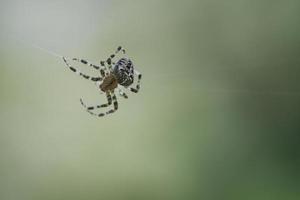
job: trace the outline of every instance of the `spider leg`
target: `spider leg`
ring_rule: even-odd
[[[111,114],[115,112],[115,110],[116,112],[118,108],[118,104],[117,99],[113,91],[111,92],[112,94],[113,107],[114,108],[110,110],[105,113],[107,116],[107,114]],[[97,116],[101,117],[101,113]],[[102,116],[104,116],[103,114]]]
[[[126,100],[128,98],[127,94],[120,88],[119,89],[119,95],[125,98]]]
[[[102,81],[104,76],[100,77],[93,77],[85,74],[81,72],[70,64],[64,56],[63,59],[63,60],[69,69],[78,75],[83,77],[84,78],[88,80],[95,81]]]
[[[101,61],[100,64],[101,62],[104,63],[106,62],[108,64],[108,68],[111,69],[112,67],[112,63],[113,65],[115,64],[112,60],[121,50],[123,54],[126,54],[126,51],[123,47],[119,46],[115,52],[116,53],[111,54],[107,60],[105,61]]]
[[[121,46],[119,46],[115,52],[115,54],[117,54],[121,51],[124,53],[122,54],[126,54],[126,50]]]
[[[112,61],[111,61],[121,50],[123,54],[126,54],[126,51],[123,47],[119,46],[115,52],[116,53],[111,54],[110,57],[105,61],[109,64],[111,64]]]
[[[101,75],[104,75],[102,76],[107,75],[108,75],[108,71],[110,71],[112,66],[111,65],[107,66],[106,67],[105,61],[100,61],[100,65],[106,69],[107,70],[106,73],[104,71],[100,71]]]
[[[97,70],[101,69],[101,66],[96,65],[87,60],[84,59],[74,58],[71,60],[79,62],[85,65],[87,65],[91,67],[92,67]]]
[[[94,114],[90,111],[98,108],[100,108],[107,107],[111,105],[112,104],[112,100],[111,96],[109,92],[106,93],[107,101],[109,101],[105,104],[98,105],[94,106],[88,106],[84,103],[82,99],[80,99],[80,101],[82,105],[86,110],[92,114]]]
[[[139,93],[138,92],[140,88],[140,83],[142,76],[142,74],[135,70],[134,71],[134,72],[138,77],[137,83],[135,87],[130,87],[130,91],[135,93]]]
[[[71,60],[76,61],[89,66],[94,68],[95,69],[99,70],[103,78],[105,74],[105,70],[107,70],[107,68],[104,64],[103,66],[100,62],[101,66],[96,65],[87,60],[84,59],[74,58]]]
[[[82,100],[81,98],[80,100],[81,104],[86,108],[87,112],[88,112],[92,115],[100,117],[102,117],[108,114],[114,113],[118,108],[118,103],[115,95],[114,92],[111,92],[112,96],[112,98],[108,91],[106,94],[107,96],[108,103],[100,105],[88,107],[89,106],[86,106]],[[92,110],[96,109],[97,108],[101,108],[110,106],[112,103],[113,101],[113,104],[114,108],[104,113],[100,113],[98,114],[91,111]]]

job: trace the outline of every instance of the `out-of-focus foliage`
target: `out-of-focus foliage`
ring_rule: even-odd
[[[0,106],[0,200],[79,199],[196,199],[291,200],[300,198],[299,153],[300,86],[299,82],[300,72],[299,48],[300,40],[300,2],[291,0],[284,1],[258,0],[222,0],[110,1],[26,1],[15,0],[0,2],[1,45],[0,50],[0,87],[1,91]],[[68,71],[61,60],[32,47],[33,42],[66,56],[83,57],[97,62],[107,57],[119,45],[124,46],[138,69],[143,73],[142,86],[140,94],[130,94],[129,99],[125,100],[119,97],[119,112],[105,118],[95,118],[84,111],[79,102],[80,97],[90,104],[104,103],[105,99],[94,85]],[[97,74],[93,70],[80,66],[86,73]]]

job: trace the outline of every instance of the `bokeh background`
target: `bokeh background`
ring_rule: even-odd
[[[149,1],[103,0],[70,1],[65,0],[40,1],[36,0],[1,0],[0,7],[1,44],[0,49],[0,111],[0,200],[122,199],[153,200],[157,199],[254,200],[293,200],[300,199],[300,80],[300,58],[299,54],[300,40],[300,2],[296,0],[277,1],[273,0],[153,0]],[[97,62],[106,58],[120,45],[124,46],[138,69],[143,75],[141,91],[137,94],[131,94],[128,100],[119,98],[119,112],[104,118],[95,118],[84,111],[79,102],[81,97],[91,105],[105,102],[105,97],[99,94],[95,85],[77,76],[66,68],[62,60],[52,55],[33,47],[33,43],[65,56],[85,58]],[[99,73],[80,65],[82,71],[92,74]]]

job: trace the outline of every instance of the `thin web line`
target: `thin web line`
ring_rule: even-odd
[[[5,33],[6,37],[12,38],[11,39],[21,43],[25,45],[26,46],[30,46],[34,48],[42,51],[46,53],[55,57],[61,58],[66,57],[64,58],[69,59],[68,57],[64,56],[61,55],[56,52],[53,51],[44,47],[41,47],[41,46],[29,41],[24,40],[26,39],[20,39],[23,38],[15,34],[9,33],[10,34],[6,34]]]
[[[197,87],[196,84],[192,84],[192,86],[188,88],[195,91],[200,91],[210,93],[233,93],[240,94],[261,95],[266,95],[287,96],[299,96],[300,92],[296,91],[266,91],[260,91],[244,89],[240,88],[232,89],[227,89],[223,88],[217,89],[211,89],[207,88],[207,89]],[[61,55],[53,51],[46,48],[40,46],[34,43],[31,43],[22,39],[14,34],[9,34],[9,37],[24,44],[24,45],[28,45],[34,48],[42,51],[46,53],[55,57],[69,59],[68,57],[64,56]],[[163,73],[155,74],[152,78],[150,74],[150,76],[152,80],[154,79],[161,78],[164,80],[169,77],[176,78],[178,75],[178,78],[182,79],[182,74],[186,75],[189,74],[184,72],[178,73],[173,73]],[[165,85],[160,88],[164,87],[169,88],[168,84],[163,84]],[[190,80],[194,80],[194,78],[190,76]],[[186,89],[186,86],[182,86],[185,87]]]

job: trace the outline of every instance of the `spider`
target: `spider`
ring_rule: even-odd
[[[114,113],[118,108],[118,102],[115,93],[114,94],[115,89],[118,89],[120,96],[121,96],[127,99],[128,97],[126,93],[119,87],[122,86],[127,89],[134,93],[138,93],[140,86],[140,82],[143,75],[136,70],[135,71],[132,61],[128,58],[127,58],[125,49],[119,46],[113,55],[112,53],[109,58],[105,61],[100,61],[100,66],[92,63],[84,59],[74,58],[72,60],[94,68],[95,69],[100,71],[100,76],[94,77],[87,75],[81,72],[76,68],[71,65],[66,57],[62,57],[67,67],[72,71],[78,75],[88,80],[95,82],[97,86],[100,90],[106,94],[107,103],[99,105],[92,106],[88,106],[84,103],[82,99],[80,98],[81,105],[86,109],[86,111],[93,115],[100,117],[110,114]],[[113,103],[113,108],[106,112],[96,113],[92,111],[96,109],[108,107],[112,105]],[[125,57],[120,58],[116,63],[112,61],[120,51],[123,53]],[[134,82],[134,76],[137,75],[137,79],[135,87],[131,87]]]

